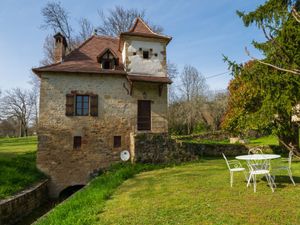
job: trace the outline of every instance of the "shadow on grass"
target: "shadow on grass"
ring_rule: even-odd
[[[291,181],[289,176],[287,175],[281,175],[279,176],[275,176],[276,189],[277,188],[284,188],[290,185],[293,185],[292,181]],[[294,176],[293,177],[294,180],[297,186],[298,183],[300,183],[300,177]],[[259,181],[262,181],[267,183],[267,181],[265,177],[261,177],[263,178],[257,180],[257,183],[259,183]]]

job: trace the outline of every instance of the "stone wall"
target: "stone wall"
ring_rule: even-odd
[[[167,90],[166,85],[163,89],[162,95],[159,97],[158,85],[151,83],[140,83],[134,84],[132,96],[128,92],[128,84],[125,77],[118,75],[44,74],[43,73],[41,80],[40,110],[38,140],[37,167],[51,178],[49,186],[51,197],[57,197],[61,191],[69,186],[78,185],[85,185],[90,179],[90,175],[101,169],[109,167],[111,164],[120,160],[119,154],[123,150],[130,150],[132,145],[130,135],[136,133],[137,121],[137,100],[151,100],[151,112],[152,128],[151,132],[158,133],[167,131]],[[98,95],[98,117],[86,116],[66,116],[66,95],[72,92],[83,94],[87,92]],[[80,149],[73,149],[73,136],[82,136],[82,145]],[[113,141],[114,136],[121,136],[121,147],[114,148]]]
[[[200,157],[206,156],[221,157],[222,152],[227,156],[235,156],[243,154],[247,154],[249,147],[245,145],[237,144],[202,144],[181,142],[177,142],[169,137],[168,134],[140,134],[135,137],[135,161],[145,163],[159,163],[180,162],[196,160]],[[276,153],[282,154],[282,149],[278,146],[271,146],[262,148],[264,152],[269,153],[275,152]]]
[[[23,217],[27,215],[37,208],[42,204],[48,200],[48,192],[47,185],[48,181],[47,180],[38,184],[33,187],[22,192],[8,199],[0,200],[0,224],[3,225],[14,224]]]

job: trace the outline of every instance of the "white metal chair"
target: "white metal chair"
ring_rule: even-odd
[[[266,161],[262,163],[262,161],[258,160],[252,160],[251,165],[252,163],[252,167],[254,167],[256,169],[269,169],[270,165],[269,166],[269,161],[266,162]],[[255,154],[263,154],[263,152],[260,147],[255,147],[248,150],[248,155]]]
[[[259,167],[256,160],[253,163],[252,160],[250,162],[249,160],[247,165],[248,165],[250,173],[249,178],[247,184],[247,188],[250,184],[251,179],[253,180],[254,190],[255,193],[256,191],[256,176],[259,175],[263,175],[265,176],[270,187],[273,193],[274,191],[274,187],[276,187],[275,183],[270,174],[269,167],[269,161],[267,160],[260,160],[260,162]]]
[[[245,169],[238,160],[227,160],[227,159],[224,153],[222,153],[223,156],[225,160],[230,173],[230,185],[232,188],[233,184],[233,173],[236,172],[243,172],[245,176],[246,182],[247,180],[247,176],[245,172]]]
[[[287,171],[288,175],[289,175],[290,179],[295,187],[295,185],[296,185],[293,178],[291,168],[293,153],[291,150],[289,153],[289,156],[287,160],[288,161],[288,165],[286,166],[281,166],[275,167],[273,168],[272,166],[272,172],[274,171],[275,173],[281,170]],[[275,181],[275,177],[274,175],[274,179]]]
[[[263,154],[262,150],[260,149],[262,148],[256,147],[252,148],[248,150],[248,155],[253,154]]]

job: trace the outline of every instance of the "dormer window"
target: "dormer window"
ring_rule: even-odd
[[[143,51],[143,58],[145,59],[149,59],[149,51]]]
[[[97,58],[98,62],[99,62],[102,69],[115,69],[115,67],[118,63],[118,59],[116,54],[110,49],[105,49]]]

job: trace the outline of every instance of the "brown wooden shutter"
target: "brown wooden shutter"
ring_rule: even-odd
[[[74,116],[74,104],[75,96],[72,94],[67,94],[66,97],[66,116]]]
[[[90,115],[93,116],[98,116],[98,95],[91,95],[90,98]]]
[[[151,101],[147,100],[139,100],[138,103],[138,119],[137,124],[138,130],[151,130]]]

